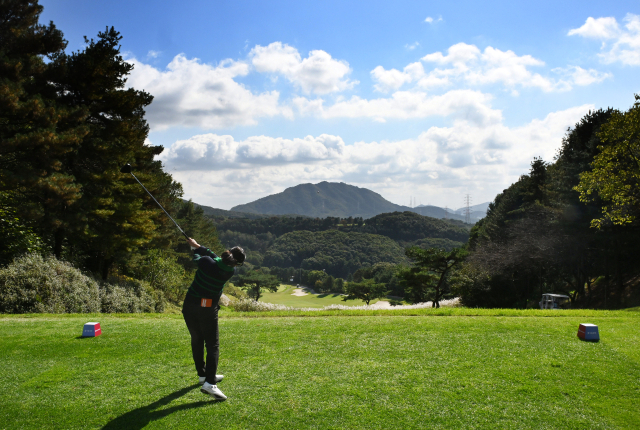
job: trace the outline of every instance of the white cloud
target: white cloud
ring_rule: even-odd
[[[576,35],[602,41],[601,51],[599,55],[602,62],[606,64],[618,62],[623,64],[636,66],[640,65],[640,15],[628,13],[623,20],[626,23],[622,29],[614,17],[597,18],[589,17],[583,26],[573,29],[568,32],[569,36]]]
[[[416,41],[417,42],[415,42],[411,44],[406,44],[405,47],[407,50],[411,51],[415,49],[419,46],[420,46],[420,43]]]
[[[156,58],[161,55],[161,51],[157,51],[151,50],[147,53],[147,58]]]
[[[386,70],[381,66],[377,66],[371,73],[375,89],[382,92],[400,89],[404,85],[413,83],[418,87],[423,89],[444,88],[458,82],[473,86],[501,84],[517,95],[516,87],[533,87],[549,92],[570,90],[575,85],[587,85],[600,82],[612,75],[591,69],[587,70],[574,66],[563,69],[554,69],[555,72],[561,72],[562,78],[556,79],[532,72],[530,67],[543,67],[546,63],[529,55],[519,56],[512,51],[503,51],[489,46],[482,51],[474,45],[459,43],[450,47],[445,54],[437,52],[426,55],[421,60],[426,64],[434,64],[438,66],[427,72],[421,62],[411,63],[401,71],[396,69]]]
[[[340,137],[323,134],[317,137],[308,136],[304,138],[288,139],[263,136],[255,136],[239,142],[235,141],[233,137],[228,135],[205,134],[195,136],[189,139],[175,142],[169,149],[161,154],[160,160],[168,166],[182,170],[212,170],[250,167],[256,165],[262,166],[269,165],[280,165],[292,163],[304,163],[338,158],[343,154],[345,145]]]
[[[478,202],[492,200],[495,195],[529,170],[529,164],[535,155],[551,162],[567,128],[573,125],[593,106],[586,105],[553,113],[519,127],[508,128],[501,121],[482,126],[466,120],[455,121],[451,127],[432,127],[415,138],[398,141],[362,142],[346,145],[339,136],[323,135],[298,139],[287,139],[259,136],[236,142],[232,137],[208,134],[177,142],[161,155],[161,159],[177,180],[183,183],[187,197],[199,203],[227,209],[237,204],[246,203],[301,183],[322,181],[343,182],[372,189],[392,201],[399,203],[408,201],[409,195],[418,196],[425,203],[460,206],[455,197],[470,192]]]
[[[569,36],[573,35],[577,35],[589,38],[600,39],[612,39],[618,37],[620,33],[620,29],[616,19],[613,17],[596,18],[588,17],[584,25],[579,28],[570,30],[568,33]]]
[[[273,91],[256,94],[234,80],[237,76],[246,76],[249,72],[250,66],[243,62],[225,60],[216,66],[201,63],[197,58],[189,59],[180,53],[171,61],[164,71],[133,59],[127,60],[135,66],[127,83],[131,87],[151,93],[154,97],[154,101],[147,109],[147,118],[153,130],[160,130],[175,126],[198,127],[205,129],[216,129],[255,124],[259,118],[283,115],[287,117],[291,117],[291,109],[279,105],[279,92]]]
[[[439,22],[443,20],[441,16],[436,19],[430,16],[429,16],[423,21],[430,24],[431,24]]]
[[[388,98],[373,99],[369,100],[354,96],[347,100],[340,100],[332,105],[325,107],[322,100],[310,100],[300,97],[294,99],[293,103],[301,114],[314,115],[324,118],[351,118],[368,117],[374,119],[399,119],[422,118],[432,116],[448,116],[459,119],[463,119],[478,124],[487,124],[494,123],[503,119],[500,111],[490,108],[490,102],[492,96],[477,91],[465,90],[453,90],[444,94],[430,97],[424,92],[397,91]]]
[[[576,85],[581,86],[587,86],[592,84],[601,82],[613,76],[611,73],[605,72],[600,72],[594,69],[584,69],[578,66],[568,66],[570,67],[553,69],[553,71],[565,76]]]
[[[359,81],[351,81],[346,77],[352,72],[347,61],[333,59],[330,54],[322,50],[315,50],[310,52],[308,57],[303,59],[296,48],[280,42],[274,42],[265,47],[258,45],[252,49],[249,55],[252,64],[258,72],[265,73],[281,74],[304,91],[308,93],[324,94],[342,91],[352,88]]]

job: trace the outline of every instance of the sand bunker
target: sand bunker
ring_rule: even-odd
[[[314,290],[308,287],[303,287],[305,286],[299,288],[295,288],[292,294],[292,295],[297,296],[304,296],[308,294],[317,294]]]

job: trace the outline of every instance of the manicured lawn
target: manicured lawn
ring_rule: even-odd
[[[341,295],[335,294],[317,294],[319,295],[308,294],[304,296],[295,296],[291,294],[297,288],[294,286],[282,284],[276,293],[267,292],[259,300],[269,303],[286,305],[291,307],[302,308],[310,307],[315,308],[320,308],[331,305],[358,306],[367,304],[360,300],[355,300],[343,301]],[[375,304],[378,300],[372,300],[370,304]]]
[[[483,316],[466,316],[464,309],[453,312],[455,316],[397,316],[368,313],[354,316],[280,317],[224,313],[221,322],[221,371],[226,379],[218,385],[230,399],[219,404],[199,392],[190,355],[188,334],[180,315],[0,316],[0,428],[103,428],[107,429],[200,428],[239,429],[256,428],[318,429],[337,428],[387,429],[420,428],[569,428],[582,429],[637,428],[640,418],[640,312],[584,312],[557,313],[527,311],[517,316],[498,316],[500,312],[483,311]],[[598,343],[582,342],[575,336],[580,321],[598,324],[602,340]],[[104,335],[97,338],[79,338],[84,321],[100,321]]]

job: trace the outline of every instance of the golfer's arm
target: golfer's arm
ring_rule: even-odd
[[[214,252],[207,248],[206,247],[200,246],[200,247],[194,250],[194,254],[197,254],[203,257],[208,256],[212,258],[216,258],[218,257]]]

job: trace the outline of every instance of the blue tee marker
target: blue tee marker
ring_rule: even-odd
[[[101,330],[100,323],[98,322],[89,322],[84,325],[83,330],[82,337],[95,337],[101,335]]]
[[[599,341],[599,335],[598,326],[591,324],[579,324],[578,336],[581,340],[590,341]]]

